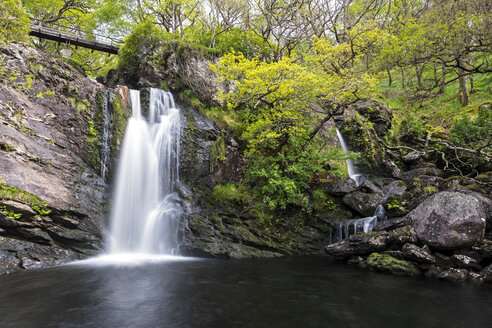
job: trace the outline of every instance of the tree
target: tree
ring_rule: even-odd
[[[26,41],[29,30],[30,21],[28,18],[24,8],[19,0],[3,0],[3,2],[0,6],[0,40],[8,43],[12,41]]]

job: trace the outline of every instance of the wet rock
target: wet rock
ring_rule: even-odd
[[[329,254],[333,256],[342,257],[346,258],[355,255],[365,255],[373,252],[377,252],[382,251],[386,249],[386,242],[388,238],[388,232],[384,231],[376,232],[364,234],[351,235],[349,238],[337,243],[326,246],[325,250]]]
[[[391,182],[383,187],[382,192],[385,198],[385,201],[394,196],[400,197],[404,195],[408,188],[406,183],[400,180],[399,180]]]
[[[476,252],[481,258],[485,260],[490,261],[492,260],[492,241],[487,239],[483,240],[472,247],[472,250]]]
[[[482,205],[474,197],[460,193],[444,192],[440,192],[428,198],[422,203],[417,208],[407,215],[407,222],[413,226],[417,234],[419,241],[436,249],[453,249],[464,248],[472,246],[484,236],[486,212]]]
[[[388,245],[393,245],[400,246],[408,243],[412,244],[417,242],[417,235],[413,227],[409,226],[405,226],[389,231],[387,241]]]
[[[410,262],[403,260],[398,259],[386,254],[373,253],[366,259],[365,263],[368,268],[378,271],[385,272],[389,272],[396,275],[415,275],[420,274],[419,270],[415,265]]]
[[[52,232],[58,226],[75,229],[81,234],[89,234],[94,241],[93,245],[79,245],[81,250],[101,248],[101,231],[105,221],[105,183],[98,174],[100,170],[100,147],[102,131],[102,105],[103,86],[92,81],[56,56],[13,42],[8,48],[0,45],[0,54],[4,59],[4,74],[17,76],[15,81],[5,83],[7,79],[0,79],[0,143],[9,146],[10,152],[0,148],[0,171],[2,194],[0,204],[10,215],[0,214],[0,235],[27,243],[32,242],[41,247],[46,257],[54,256],[53,261],[47,259],[40,261],[46,265],[56,262],[57,251],[65,249],[73,254],[72,242],[68,239],[56,238]],[[31,247],[33,254],[42,251],[32,246],[10,253],[16,260],[15,268],[32,268],[38,265],[35,257],[20,254]]]
[[[383,194],[383,191],[374,183],[367,179],[363,181],[363,183],[359,186],[360,190],[365,193],[370,193]]]
[[[440,253],[435,253],[434,256],[437,266],[441,268],[442,269],[448,269],[452,267],[452,265],[453,265],[451,260],[450,257]]]
[[[365,217],[372,216],[376,209],[382,202],[384,197],[379,194],[373,193],[368,194],[360,191],[356,191],[351,193],[344,196],[343,199],[344,204],[348,206]]]
[[[5,237],[0,237],[0,273],[9,273],[25,269],[44,268],[81,259],[81,255],[69,250],[30,242],[13,239]]]
[[[388,230],[386,231],[397,229],[395,228],[401,227],[405,225],[405,218],[403,217],[399,217],[395,218],[391,218],[380,222],[375,226],[373,230],[375,231]]]
[[[434,167],[425,167],[421,168],[417,168],[403,173],[402,178],[405,181],[411,181],[412,179],[419,178],[422,176],[431,176],[442,177],[443,175],[442,171]]]
[[[477,260],[466,255],[458,254],[454,254],[456,255],[452,255],[450,259],[452,264],[453,264],[453,267],[467,269],[474,269],[478,270],[482,268],[481,267],[477,261]]]
[[[468,279],[469,273],[466,269],[462,269],[451,268],[446,270],[439,273],[437,277],[440,279],[452,282],[463,282]]]
[[[433,256],[426,250],[415,245],[406,243],[403,247],[402,250],[404,255],[406,259],[420,263],[427,263],[431,264],[435,263],[435,260]]]
[[[486,267],[486,268],[482,270],[480,274],[484,282],[488,283],[492,283],[492,264],[491,264]]]
[[[334,179],[332,180],[322,184],[322,187],[325,192],[330,195],[338,197],[341,197],[356,190],[358,188],[357,187],[355,183],[352,179]]]
[[[434,278],[438,276],[441,271],[441,269],[434,264],[424,263],[418,266],[419,269],[424,272],[424,276]]]

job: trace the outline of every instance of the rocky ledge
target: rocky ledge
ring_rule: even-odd
[[[97,120],[96,114],[99,109],[103,86],[90,80],[66,62],[56,56],[47,54],[26,46],[13,43],[7,48],[0,47],[0,158],[0,274],[23,269],[50,266],[88,256],[99,251],[101,247],[101,233],[104,222],[106,184],[98,174],[97,128],[94,124]]]
[[[465,189],[455,186],[449,190],[438,192],[427,198],[401,220],[390,219],[379,226],[382,230],[364,234],[351,235],[348,239],[326,246],[326,252],[331,255],[373,270],[403,275],[423,275],[451,281],[461,281],[470,280],[480,282],[492,282],[492,241],[484,238],[487,222],[491,222],[492,216],[490,209],[492,201],[488,198]],[[391,221],[399,223],[393,225]]]

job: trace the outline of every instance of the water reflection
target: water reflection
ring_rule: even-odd
[[[86,263],[0,277],[0,305],[1,327],[166,327],[403,327],[435,327],[439,326],[462,327],[486,327],[492,318],[489,310],[492,305],[492,291],[489,286],[457,285],[433,280],[396,277],[366,272],[347,266],[330,263],[325,259],[241,260],[156,261],[141,265],[90,265]]]

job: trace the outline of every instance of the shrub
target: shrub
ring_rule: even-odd
[[[20,0],[2,0],[2,4],[0,4],[0,41],[3,41],[7,43],[14,41],[26,41],[29,31],[29,27],[30,21],[23,6],[22,5]]]

